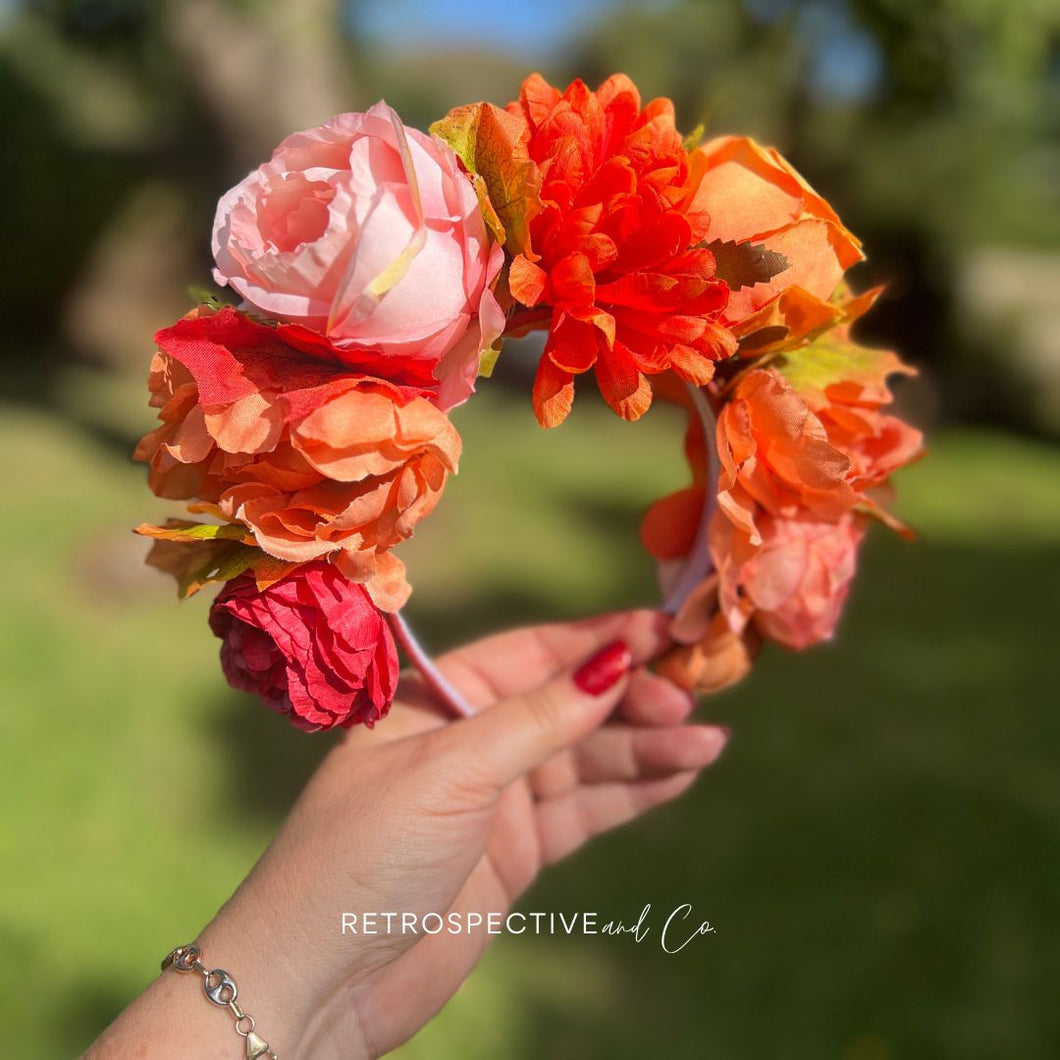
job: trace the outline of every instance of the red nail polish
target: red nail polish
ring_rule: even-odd
[[[628,645],[624,641],[616,640],[603,648],[587,660],[573,675],[573,681],[580,690],[590,695],[600,696],[632,669],[632,654]]]

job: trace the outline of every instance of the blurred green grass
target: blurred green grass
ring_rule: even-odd
[[[1060,791],[1056,770],[1055,602],[1060,590],[1060,452],[999,434],[959,432],[933,438],[931,456],[899,479],[900,511],[922,534],[913,546],[874,531],[838,640],[801,657],[767,650],[750,681],[702,707],[736,729],[727,755],[685,800],[597,843],[547,875],[524,900],[524,909],[595,912],[632,921],[648,901],[661,916],[685,901],[717,931],[670,957],[650,938],[502,938],[460,995],[401,1055],[406,1058],[620,1058],[636,1056],[872,1060],[1015,1057],[1042,1060],[1060,1055],[1060,1021],[1052,997],[1060,963]],[[0,541],[5,559],[0,651],[5,683],[0,804],[0,1055],[46,1059],[75,1055],[154,973],[161,954],[196,931],[249,868],[329,740],[304,736],[223,685],[202,599],[177,606],[169,583],[138,565],[144,549],[127,528],[164,512],[112,439],[44,412],[5,406],[0,421],[0,464],[8,490]],[[560,431],[540,433],[526,404],[492,390],[456,414],[467,447],[463,468],[440,508],[404,553],[417,591],[409,610],[428,641],[438,649],[493,627],[651,602],[652,567],[636,545],[637,515],[650,500],[683,481],[679,422],[661,411],[631,429],[587,401]]]

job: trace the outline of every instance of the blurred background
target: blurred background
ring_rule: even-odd
[[[75,1056],[151,977],[162,954],[197,931],[255,860],[330,740],[303,736],[223,684],[202,598],[177,606],[170,581],[145,568],[130,526],[167,515],[128,454],[152,421],[144,385],[154,329],[185,312],[188,285],[209,285],[208,239],[215,200],[289,132],[384,98],[420,128],[462,101],[507,102],[532,68],[559,84],[627,71],[648,97],[672,96],[684,129],[750,133],[781,148],[864,239],[870,259],[851,275],[856,288],[887,282],[889,294],[860,329],[863,340],[899,349],[922,373],[898,393],[902,411],[930,432],[931,455],[899,478],[898,512],[921,533],[912,546],[874,531],[837,641],[800,657],[769,649],[746,684],[701,708],[736,729],[723,761],[680,803],[608,837],[545,876],[523,907],[631,919],[689,901],[717,930],[674,957],[624,938],[502,938],[446,1012],[398,1055],[419,1058],[682,1058],[814,1060],[1048,1059],[1060,1055],[1060,782],[1055,661],[1060,572],[1060,10],[1057,0],[700,0],[544,0],[516,5],[406,0],[0,0],[0,440],[3,475],[0,749],[0,1054],[33,1060]],[[561,431],[537,430],[525,385],[534,359],[512,348],[494,381],[456,415],[467,457],[442,506],[404,553],[416,590],[409,613],[435,649],[499,626],[652,602],[652,567],[637,545],[637,519],[651,500],[684,482],[680,423],[658,409],[631,431],[586,394]]]

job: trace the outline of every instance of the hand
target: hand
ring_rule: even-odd
[[[694,702],[676,686],[643,670],[621,674],[611,687],[593,696],[571,680],[574,667],[616,639],[628,644],[633,667],[648,661],[668,646],[665,615],[633,612],[497,635],[440,658],[437,665],[479,712],[474,718],[446,722],[417,677],[406,678],[389,717],[373,730],[354,729],[320,766],[259,865],[199,937],[208,966],[227,967],[240,986],[240,999],[257,1018],[260,1031],[284,1059],[381,1056],[421,1028],[459,987],[490,938],[485,932],[422,934],[342,934],[342,914],[371,912],[426,913],[505,913],[545,865],[564,857],[592,837],[680,794],[721,751],[728,735],[716,726],[683,724]],[[165,1055],[202,1056],[207,1040],[220,1057],[228,1030],[201,999],[174,972],[161,976],[173,1005],[181,989],[180,1009],[195,1028],[196,1043],[187,1051]],[[150,990],[100,1040],[92,1057],[125,1056],[110,1046],[135,1042],[136,1010]]]

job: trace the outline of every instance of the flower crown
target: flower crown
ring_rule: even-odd
[[[850,325],[871,306],[879,290],[854,296],[843,283],[844,270],[863,258],[859,243],[829,206],[777,152],[744,137],[681,137],[666,98],[643,104],[632,81],[616,74],[594,92],[577,80],[562,92],[534,74],[504,110],[484,102],[456,108],[425,133],[406,127],[384,102],[286,138],[267,162],[220,198],[213,232],[214,278],[243,299],[237,308],[210,299],[157,335],[149,387],[161,423],[136,447],[153,491],[217,521],[176,520],[137,529],[155,540],[147,562],[176,576],[181,597],[215,581],[225,583],[209,613],[226,677],[309,731],[376,721],[389,710],[397,679],[396,635],[442,697],[461,710],[398,614],[411,591],[394,549],[436,505],[460,455],[461,439],[447,416],[494,367],[503,338],[548,331],[531,395],[540,425],[555,428],[571,413],[577,378],[592,373],[607,404],[624,420],[637,420],[657,397],[686,406],[692,485],[655,503],[643,520],[643,543],[658,561],[675,645],[657,667],[686,688],[708,692],[745,675],[763,637],[799,649],[831,636],[855,571],[856,551],[870,519],[907,532],[883,507],[889,475],[921,454],[921,434],[887,412],[889,374],[910,371],[893,353],[863,348],[850,339]]]

